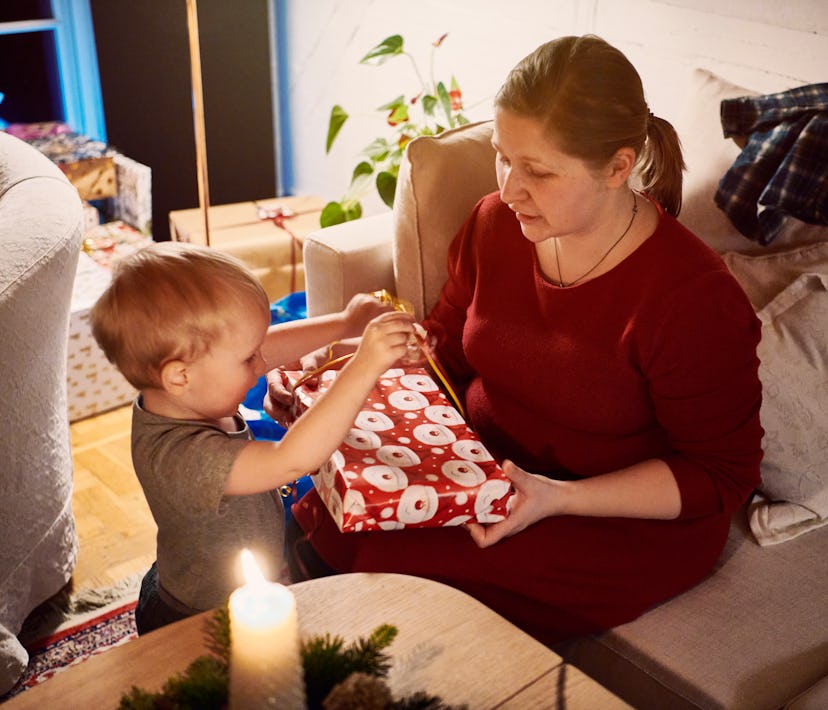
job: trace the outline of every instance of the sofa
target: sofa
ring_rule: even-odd
[[[713,573],[696,587],[652,609],[638,619],[600,634],[573,640],[556,649],[569,661],[636,708],[721,708],[740,710],[828,708],[828,481],[828,284],[828,228],[787,218],[780,234],[766,247],[741,235],[713,201],[718,182],[740,153],[740,146],[722,136],[720,101],[755,93],[730,83],[702,68],[689,75],[687,109],[676,123],[687,161],[681,220],[720,253],[749,296],[764,326],[759,352],[762,365],[764,442],[763,485],[734,517],[727,545]],[[341,309],[352,294],[386,288],[412,303],[418,318],[429,312],[446,277],[446,248],[477,199],[496,188],[490,121],[411,141],[401,168],[394,211],[320,230],[306,237],[304,249],[308,314],[313,315]]]
[[[78,541],[72,509],[73,474],[67,403],[67,348],[70,302],[82,236],[82,209],[78,193],[55,165],[30,145],[0,131],[0,361],[2,365],[2,419],[0,423],[0,497],[3,507],[0,525],[0,696],[13,686],[25,669],[29,656],[17,638],[24,620],[34,608],[58,592],[69,580],[76,564]]]

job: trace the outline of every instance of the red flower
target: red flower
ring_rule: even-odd
[[[453,89],[449,91],[449,96],[451,100],[451,109],[454,111],[459,111],[463,109],[462,98],[462,92],[458,89]]]

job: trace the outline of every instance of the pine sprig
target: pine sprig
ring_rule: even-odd
[[[378,677],[386,677],[390,668],[390,658],[384,651],[397,635],[396,627],[385,624],[376,628],[368,638],[361,638],[346,647],[342,637],[326,635],[314,637],[303,643],[301,648],[308,706],[310,710],[322,707],[322,703],[332,688],[346,679],[353,673],[359,672]]]
[[[119,710],[222,710],[226,707],[229,695],[230,627],[229,608],[225,605],[216,610],[205,626],[206,644],[212,655],[203,655],[194,660],[183,673],[176,674],[166,681],[160,692],[153,693],[134,686],[120,698]],[[342,636],[314,636],[302,642],[301,649],[308,710],[322,710],[324,702],[334,688],[354,674],[363,674],[380,679],[386,678],[391,666],[390,656],[384,651],[397,636],[398,629],[389,623],[378,626],[367,638],[359,638],[347,646]],[[394,701],[388,707],[394,710],[464,710],[465,706],[457,708],[444,704],[439,697],[420,692]]]
[[[216,608],[211,618],[205,623],[205,639],[207,648],[218,658],[221,659],[229,668],[231,647],[230,615],[228,605],[226,604]]]

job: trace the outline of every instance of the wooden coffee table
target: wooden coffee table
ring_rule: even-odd
[[[398,574],[345,574],[291,585],[297,600],[302,635],[330,634],[343,636],[347,641],[370,634],[379,624],[388,623],[398,627],[398,635],[388,650],[393,660],[388,682],[396,698],[421,690],[441,697],[447,704],[465,704],[472,710],[491,708],[531,709],[564,707],[570,710],[630,708],[629,706],[575,668],[564,663],[559,656],[468,595],[447,586],[424,579]],[[63,707],[115,708],[123,694],[134,685],[153,691],[159,689],[166,679],[206,652],[204,625],[209,612],[168,626],[92,658],[11,699],[4,706],[10,709]]]

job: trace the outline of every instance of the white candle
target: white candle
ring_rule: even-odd
[[[246,583],[231,594],[229,601],[231,640],[229,704],[232,710],[256,710],[263,708],[301,709],[306,707],[295,598],[285,586],[267,581],[263,576],[250,551],[245,549],[242,553],[242,562]]]

